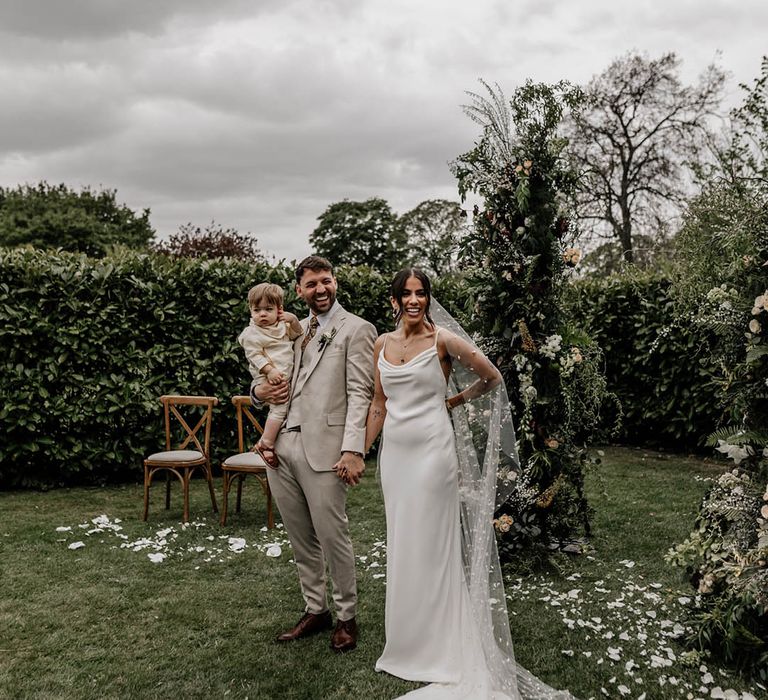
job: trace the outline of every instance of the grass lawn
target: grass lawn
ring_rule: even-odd
[[[351,490],[348,505],[359,570],[361,644],[355,652],[339,657],[329,651],[327,634],[281,647],[272,642],[275,635],[301,617],[302,603],[290,549],[283,530],[265,531],[265,508],[256,482],[247,485],[243,511],[221,529],[206,505],[207,491],[203,482],[193,482],[192,523],[181,527],[181,502],[176,489],[171,511],[162,510],[162,483],[153,488],[149,523],[141,522],[142,486],[0,493],[0,698],[386,698],[419,686],[373,672],[373,665],[383,645],[384,573],[385,558],[383,504],[371,469],[362,486]],[[754,698],[768,698],[765,688],[747,684],[710,661],[689,656],[677,641],[685,596],[692,595],[676,571],[663,562],[663,553],[687,534],[708,481],[725,467],[720,463],[613,447],[588,481],[590,500],[596,511],[591,552],[582,556],[556,555],[548,571],[508,576],[508,601],[518,661],[552,685],[569,689],[580,698],[717,698],[716,687],[750,693]]]

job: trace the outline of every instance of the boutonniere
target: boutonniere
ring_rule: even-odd
[[[322,351],[328,343],[329,343],[333,340],[337,333],[337,329],[334,327],[331,331],[323,333],[320,337],[318,344],[320,350]]]

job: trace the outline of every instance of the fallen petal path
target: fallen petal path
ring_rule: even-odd
[[[564,634],[562,640],[569,639],[588,645],[589,649],[561,648],[561,655],[581,659],[580,664],[592,664],[607,677],[601,690],[602,697],[648,700],[659,697],[684,699],[729,698],[736,700],[754,700],[759,697],[768,697],[765,686],[756,682],[752,688],[744,688],[739,678],[720,669],[710,669],[702,655],[688,650],[680,643],[682,637],[691,630],[679,621],[684,619],[685,603],[690,600],[678,591],[666,589],[659,583],[645,579],[633,561],[623,560],[614,570],[605,572],[601,578],[588,580],[577,572],[560,581],[541,575],[524,578],[509,578],[506,585],[508,604],[514,620],[515,610],[539,602],[553,609],[568,632],[573,631],[574,635]]]
[[[537,576],[506,578],[506,593],[514,630],[514,618],[523,607],[540,606],[553,610],[565,630],[562,638],[579,644],[560,648],[561,655],[581,665],[590,664],[606,677],[599,697],[650,700],[657,698],[755,700],[768,697],[768,691],[760,682],[747,689],[738,677],[708,664],[700,654],[686,650],[679,641],[689,631],[681,621],[691,597],[645,577],[640,566],[630,560],[621,560],[612,567],[607,566],[599,578],[576,572],[564,577]],[[106,546],[113,550],[144,556],[152,564],[167,565],[172,562],[191,561],[197,570],[203,565],[218,565],[245,554],[293,563],[290,544],[281,523],[273,531],[263,527],[253,536],[221,534],[216,522],[202,519],[153,529],[145,523],[126,523],[101,513],[87,522],[54,528],[68,548],[74,551],[94,546]],[[385,540],[372,537],[372,544],[356,557],[359,572],[378,585],[385,585],[386,545]]]

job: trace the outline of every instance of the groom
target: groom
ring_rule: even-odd
[[[351,650],[357,646],[355,563],[345,507],[347,486],[335,471],[345,467],[348,481],[357,484],[364,470],[363,456],[366,418],[373,391],[373,348],[377,333],[373,325],[344,310],[336,300],[337,284],[331,263],[321,257],[312,255],[301,261],[296,268],[296,291],[309,307],[310,316],[301,322],[305,333],[296,340],[294,372],[290,386],[264,383],[252,388],[252,393],[259,402],[284,403],[290,397],[287,417],[276,443],[279,464],[277,469],[268,470],[268,480],[291,542],[306,606],[304,615],[295,626],[276,637],[278,642],[286,642],[313,635],[333,627],[327,601],[325,566],[327,562],[333,585],[333,598],[337,621],[331,640],[331,648],[338,653]]]

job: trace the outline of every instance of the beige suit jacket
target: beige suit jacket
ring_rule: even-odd
[[[307,346],[305,362],[309,363],[301,387],[297,386],[301,375],[302,336],[296,340],[294,346],[295,358],[291,392],[292,397],[300,389],[297,406],[289,406],[289,414],[294,416],[297,408],[304,450],[309,464],[314,471],[330,471],[343,451],[364,452],[366,419],[373,392],[374,379],[373,364],[373,347],[378,334],[374,325],[340,307],[323,330],[319,330]],[[309,322],[308,318],[301,322],[306,333]],[[329,338],[333,338],[324,343],[323,336]]]

